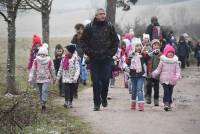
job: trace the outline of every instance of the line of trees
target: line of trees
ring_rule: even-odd
[[[0,16],[2,16],[7,23],[8,40],[8,44],[7,63],[7,70],[6,83],[7,89],[6,93],[17,94],[16,86],[15,73],[15,55],[16,35],[16,21],[17,15],[19,10],[28,10],[32,9],[41,13],[42,19],[42,34],[43,42],[50,44],[49,43],[49,33],[50,35],[49,26],[49,16],[51,12],[51,8],[52,6],[53,0],[0,0]],[[107,9],[106,9],[108,20],[115,24],[116,6],[117,0],[107,0]],[[137,2],[137,0],[130,0],[133,1]]]
[[[42,16],[42,26],[43,42],[49,43],[49,15],[51,11],[51,8],[53,0],[0,0],[0,14],[4,19],[7,23],[8,40],[8,44],[7,63],[7,70],[6,83],[7,93],[16,94],[17,94],[16,86],[15,73],[15,55],[16,35],[16,25],[15,25],[18,12],[18,10],[28,10],[33,9],[39,12],[41,12]]]

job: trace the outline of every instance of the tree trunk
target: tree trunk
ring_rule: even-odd
[[[42,13],[42,31],[43,39],[43,43],[45,43],[49,44],[49,13]]]
[[[12,21],[8,22],[8,45],[7,62],[7,93],[16,94],[17,94],[16,88],[15,73],[15,49],[16,33],[15,23],[16,13],[12,5],[12,0],[10,4],[7,4],[10,6],[7,6],[7,10],[8,18]]]
[[[115,21],[116,9],[116,4],[117,0],[107,0],[107,5],[106,12],[108,21],[109,21],[114,25],[115,25]]]

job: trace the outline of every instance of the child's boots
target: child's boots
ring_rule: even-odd
[[[138,110],[140,111],[144,111],[144,102],[139,102],[138,105]]]
[[[136,109],[136,101],[132,101],[131,104],[131,109],[134,110]]]

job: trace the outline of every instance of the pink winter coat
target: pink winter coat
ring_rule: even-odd
[[[169,58],[164,55],[163,54],[160,58],[160,62],[156,70],[152,73],[152,77],[155,78],[160,75],[160,83],[163,84],[163,83],[165,84],[176,85],[177,80],[180,79],[180,68],[178,58],[176,55],[172,58]]]

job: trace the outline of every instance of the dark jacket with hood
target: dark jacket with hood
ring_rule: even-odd
[[[119,41],[117,34],[113,26],[110,22],[106,21],[101,22],[94,19],[94,21],[87,25],[84,30],[81,39],[81,44],[84,51],[86,55],[87,55],[91,58],[89,59],[99,60],[103,60],[109,58],[111,58],[117,52]]]
[[[186,42],[185,41],[181,42],[179,41],[177,49],[178,53],[178,56],[181,57],[188,57],[189,55],[189,48]]]

